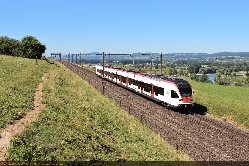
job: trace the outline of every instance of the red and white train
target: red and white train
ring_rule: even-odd
[[[126,70],[118,68],[114,68],[105,66],[104,71],[104,78],[117,84],[146,96],[152,99],[165,105],[169,108],[189,108],[194,106],[193,95],[193,90],[190,84],[185,80],[177,78],[171,78],[160,76],[153,75],[149,74],[143,74],[139,72]],[[102,78],[103,74],[103,65],[96,65],[96,75]]]

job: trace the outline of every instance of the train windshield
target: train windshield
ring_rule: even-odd
[[[183,97],[187,97],[192,95],[192,90],[190,85],[186,83],[180,83],[182,84],[178,84],[178,87],[180,92]]]

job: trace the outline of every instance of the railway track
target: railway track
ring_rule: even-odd
[[[197,114],[184,114],[179,112],[167,110],[166,108],[158,104],[139,95],[114,84],[110,82],[106,81],[105,90],[105,94],[115,101],[132,115],[138,118],[150,128],[158,133],[178,150],[188,154],[196,161],[249,161],[249,133],[241,130],[234,126],[225,122],[215,120],[209,117]],[[60,61],[63,64],[90,84],[102,92],[102,79],[96,76],[96,74],[86,69],[82,68],[77,65],[64,61]]]

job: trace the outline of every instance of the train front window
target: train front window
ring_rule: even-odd
[[[179,98],[178,94],[175,92],[177,91],[171,90],[171,98]]]
[[[192,90],[189,84],[181,84],[179,85],[178,83],[179,90],[181,94],[183,97],[187,97],[192,95]]]

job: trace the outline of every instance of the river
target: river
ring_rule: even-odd
[[[205,74],[209,77],[207,78],[213,82],[214,85],[215,83],[215,82],[214,78],[216,73],[211,73],[213,74]]]

